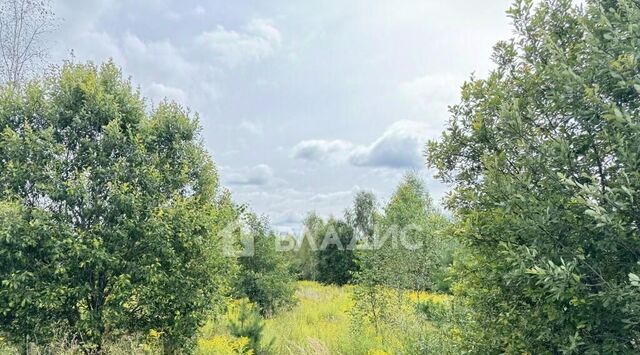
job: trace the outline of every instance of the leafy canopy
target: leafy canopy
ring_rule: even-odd
[[[225,218],[225,209],[217,208],[218,182],[216,171],[200,140],[198,119],[176,104],[165,102],[147,111],[143,100],[112,62],[100,66],[66,63],[56,74],[16,91],[9,85],[0,91],[0,332],[13,343],[29,341],[46,342],[56,335],[65,334],[89,349],[99,349],[107,338],[133,332],[147,332],[152,328],[162,333],[168,347],[188,346],[207,311],[218,302],[226,287],[227,262],[220,254],[217,230]]]
[[[464,349],[481,353],[626,353],[638,351],[640,291],[633,281],[640,268],[640,82],[640,3],[630,0],[590,0],[582,7],[577,7],[569,0],[518,0],[508,13],[513,18],[515,38],[496,44],[493,57],[496,67],[486,79],[472,79],[462,86],[462,102],[452,107],[449,126],[440,141],[428,143],[429,165],[438,169],[440,178],[454,186],[447,203],[461,220],[457,232],[472,254],[460,262],[458,294],[473,311],[472,321],[462,320]]]

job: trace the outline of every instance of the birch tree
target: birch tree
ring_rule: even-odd
[[[0,0],[0,83],[5,84],[12,83],[18,86],[39,70],[45,61],[48,50],[46,35],[55,28],[55,17],[49,0]]]

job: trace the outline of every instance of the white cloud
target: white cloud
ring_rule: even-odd
[[[348,161],[355,166],[386,167],[391,168],[420,168],[423,164],[423,159],[422,152],[427,139],[437,133],[430,130],[426,124],[420,122],[403,120],[392,124],[381,136],[368,146],[355,148]]]
[[[145,42],[135,35],[130,33],[126,33],[122,41],[122,49],[127,58],[127,68],[136,70],[136,72],[145,73],[149,73],[148,77],[160,78],[165,82],[188,84],[190,79],[195,78],[199,75],[203,75],[202,70],[195,62],[191,61],[183,54],[183,50],[168,40],[156,41],[149,41]]]
[[[395,123],[388,127],[382,135],[369,145],[355,145],[347,141],[339,140],[308,140],[298,143],[292,150],[294,158],[312,161],[347,162],[354,166],[369,167],[398,168],[420,168],[423,164],[422,152],[427,139],[435,137],[439,134],[439,130],[430,128],[427,124],[415,121],[403,120]]]
[[[294,212],[314,210],[321,216],[338,215],[350,204],[352,185],[357,184],[387,197],[405,170],[391,167],[423,165],[421,152],[433,126],[436,130],[447,116],[446,106],[457,101],[458,86],[473,70],[482,78],[493,65],[489,60],[491,46],[498,40],[512,36],[504,10],[509,6],[509,0],[483,2],[422,0],[409,0],[400,7],[391,2],[301,2],[293,6],[265,6],[258,2],[248,2],[238,6],[219,1],[184,4],[162,0],[127,2],[119,0],[54,0],[57,15],[61,17],[60,30],[52,34],[51,46],[55,62],[67,57],[73,47],[77,63],[90,59],[99,63],[112,56],[144,95],[156,99],[166,97],[177,100],[200,114],[203,140],[219,165],[221,178],[232,189],[236,202],[249,204],[257,213],[268,213],[281,224],[296,220]],[[390,129],[390,120],[401,118],[427,123],[426,133],[411,135],[401,128]],[[308,136],[309,132],[328,132],[321,136]],[[258,162],[267,164],[266,168],[255,167]],[[322,140],[299,142],[310,137]],[[382,34],[371,41],[371,33]],[[302,161],[321,161],[303,165]]]
[[[457,93],[460,80],[454,76],[449,74],[438,74],[434,75],[425,75],[400,84],[400,88],[404,94],[419,102],[438,101],[450,101]]]
[[[305,217],[305,213],[299,211],[287,210],[275,216],[273,220],[274,224],[281,226],[290,225],[298,225],[303,221]]]
[[[247,32],[254,33],[268,40],[269,42],[279,46],[281,42],[281,35],[278,29],[273,26],[271,21],[266,19],[252,19],[247,25]]]
[[[206,10],[203,6],[199,5],[198,5],[194,8],[193,12],[194,14],[199,15],[204,15],[206,12]]]
[[[252,61],[258,61],[271,55],[281,44],[281,35],[278,29],[273,26],[270,21],[263,19],[254,19],[249,22],[242,31],[229,30],[219,25],[215,30],[203,32],[196,38],[195,43],[212,54],[215,58],[232,67],[244,63]]]
[[[272,168],[265,164],[259,164],[249,168],[238,169],[241,171],[230,171],[226,172],[226,183],[233,185],[256,186],[260,186],[267,185],[274,181],[274,174]],[[229,169],[220,169],[224,171]]]
[[[304,140],[293,147],[292,152],[293,157],[299,159],[313,161],[335,161],[346,160],[353,148],[353,144],[349,142],[341,140]]]
[[[82,61],[89,60],[99,63],[109,58],[111,58],[117,63],[121,65],[125,63],[125,58],[117,43],[108,33],[99,31],[87,31],[80,33],[74,37],[73,46],[69,49],[73,49],[74,55],[78,59]],[[66,57],[67,53],[61,53],[62,57]],[[81,48],[81,52],[76,49]]]
[[[108,13],[113,13],[123,5],[119,1],[107,0],[96,0],[92,1],[80,0],[65,0],[63,1],[54,1],[53,4],[54,13],[58,16],[61,21],[61,31],[64,36],[70,37],[77,33],[85,33],[94,30],[101,17]]]
[[[75,51],[79,61],[92,60],[99,63],[111,58],[124,69],[125,75],[134,74],[133,79],[135,83],[139,84],[144,95],[155,101],[159,101],[165,98],[171,99],[200,111],[221,96],[218,86],[220,69],[204,58],[200,58],[189,54],[193,49],[190,42],[181,47],[169,39],[155,40],[145,40],[135,34],[127,32],[120,36],[114,36],[104,32],[90,31],[76,35],[73,40],[74,45],[84,48],[82,52]]]

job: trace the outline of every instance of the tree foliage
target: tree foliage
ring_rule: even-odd
[[[294,303],[294,276],[290,271],[288,262],[285,258],[285,254],[276,249],[277,237],[273,232],[269,230],[267,221],[263,220],[252,214],[246,213],[243,217],[249,235],[253,242],[254,249],[252,255],[243,256],[238,259],[239,268],[237,278],[235,282],[238,296],[247,298],[258,306],[262,315],[270,316]]]
[[[244,299],[243,299],[232,305],[232,309],[228,311],[234,315],[230,317],[228,327],[231,334],[236,337],[241,338],[243,337],[248,339],[248,348],[255,354],[271,354],[270,349],[273,343],[274,339],[267,343],[263,338],[265,323],[255,305]]]
[[[589,0],[584,7],[577,7],[569,0],[542,1],[518,0],[509,12],[514,24],[515,38],[496,44],[493,57],[496,67],[486,79],[472,79],[463,85],[460,104],[452,107],[449,125],[441,140],[428,145],[428,162],[439,171],[439,176],[455,187],[447,203],[461,221],[456,231],[471,253],[458,264],[461,278],[457,288],[458,294],[473,311],[473,321],[465,322],[464,350],[480,353],[629,353],[638,351],[640,294],[633,278],[639,272],[640,230],[640,99],[640,71],[638,45],[640,38],[640,4],[636,1]]]
[[[351,282],[353,275],[357,268],[355,260],[356,229],[349,220],[351,212],[347,211],[345,220],[332,217],[325,221],[314,213],[310,213],[304,221],[304,231],[301,239],[297,240],[295,249],[293,251],[293,270],[301,279],[317,281],[327,284],[343,285]]]
[[[292,261],[291,265],[293,272],[299,280],[309,280],[316,281],[319,279],[318,270],[318,255],[317,250],[320,237],[320,232],[323,228],[324,222],[318,215],[311,211],[306,217],[303,224],[304,226],[303,233],[300,239],[295,240],[295,246],[292,252]]]
[[[408,173],[401,182],[382,212],[374,212],[373,239],[362,241],[363,250],[358,251],[358,260],[360,267],[358,278],[360,284],[382,285],[397,289],[424,290],[433,290],[442,285],[443,274],[451,261],[451,255],[456,243],[444,233],[448,219],[436,209],[421,179],[414,173]]]
[[[225,217],[225,208],[218,208],[217,175],[213,164],[200,142],[198,119],[176,104],[165,102],[147,112],[143,100],[114,64],[108,63],[98,68],[92,64],[76,65],[67,63],[54,75],[18,91],[11,85],[0,89],[0,281],[0,331],[9,341],[19,344],[29,341],[46,342],[56,334],[66,334],[90,350],[99,350],[106,340],[126,333],[156,331],[162,333],[168,350],[189,346],[208,309],[216,304],[227,287],[227,259],[222,257],[217,231]]]
[[[317,255],[318,261],[318,281],[329,284],[343,285],[351,282],[353,273],[357,267],[353,247],[354,230],[350,225],[343,221],[338,219],[330,218],[319,231],[321,238],[318,245],[319,250]]]

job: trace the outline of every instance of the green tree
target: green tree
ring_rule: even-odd
[[[235,305],[237,314],[233,318],[229,319],[228,327],[232,335],[236,337],[245,337],[249,339],[248,347],[256,354],[268,354],[271,352],[271,348],[275,339],[271,339],[268,343],[263,340],[263,332],[265,324],[259,312],[254,305],[245,299],[242,299]]]
[[[345,210],[345,221],[354,229],[354,236],[358,242],[369,242],[372,240],[375,230],[376,223],[378,218],[377,203],[375,195],[371,192],[367,191],[359,191],[354,198],[352,209]]]
[[[305,218],[303,234],[300,240],[296,240],[296,247],[291,251],[293,259],[292,266],[293,271],[297,278],[303,280],[308,280],[317,281],[319,277],[318,272],[318,249],[319,245],[322,241],[320,237],[321,232],[324,228],[324,221],[318,216],[312,212]]]
[[[376,213],[376,198],[371,192],[360,191],[354,198],[353,207],[345,211],[344,221],[332,217],[326,222],[314,213],[309,213],[304,222],[304,231],[302,239],[298,240],[294,253],[293,267],[297,275],[302,279],[319,281],[324,283],[343,284],[351,282],[354,273],[357,269],[355,257],[355,249],[360,241],[372,239]]]
[[[356,286],[354,290],[355,305],[350,313],[355,323],[371,323],[379,335],[384,336],[385,327],[400,327],[403,322],[404,313],[400,311],[405,301],[404,290],[422,290],[433,289],[441,283],[442,275],[447,267],[454,243],[448,241],[442,233],[449,222],[435,207],[421,179],[414,173],[407,173],[384,209],[384,214],[373,212],[375,224],[371,228],[374,232],[369,240],[362,240],[361,249],[357,251],[358,271],[355,275]]]
[[[437,210],[423,182],[416,173],[407,173],[396,189],[384,211],[384,217],[381,221],[379,231],[380,239],[388,238],[375,254],[386,270],[393,270],[386,278],[385,283],[393,288],[420,290],[434,289],[436,285],[436,278],[443,273],[454,247],[452,241],[443,233],[448,223],[448,219]]]
[[[456,232],[471,253],[457,264],[460,273],[458,298],[471,307],[472,317],[460,326],[464,328],[463,349],[478,353],[638,353],[640,294],[632,282],[640,267],[640,203],[640,71],[638,45],[640,38],[640,4],[635,0],[588,0],[583,7],[576,7],[570,0],[538,1],[521,0],[508,11],[513,20],[516,38],[496,44],[493,57],[496,67],[486,79],[472,79],[463,85],[460,103],[452,108],[449,126],[439,142],[428,143],[429,164],[438,169],[440,177],[455,187],[446,204],[461,220]]]
[[[56,334],[62,333],[80,342],[87,351],[99,351],[106,340],[125,334],[155,330],[162,332],[167,352],[189,347],[208,310],[219,301],[226,287],[227,260],[221,256],[217,231],[225,218],[224,209],[218,209],[216,170],[200,141],[198,119],[174,103],[165,102],[147,112],[143,100],[112,62],[98,68],[92,64],[76,65],[67,63],[54,75],[42,81],[32,83],[19,92],[9,85],[0,89],[0,262],[0,332],[10,342],[23,345],[27,342],[47,342]]]
[[[293,275],[290,271],[288,262],[286,258],[286,254],[276,249],[277,237],[273,232],[269,230],[267,221],[259,218],[252,213],[245,213],[243,217],[247,230],[253,242],[253,251],[252,255],[241,256],[238,260],[239,268],[236,284],[236,291],[240,297],[246,297],[252,302],[258,305],[262,315],[269,316],[293,304],[295,287]]]
[[[448,223],[448,219],[437,210],[421,179],[414,173],[407,173],[397,188],[383,212],[374,219],[378,222],[369,230],[375,230],[374,237],[364,250],[358,252],[360,271],[358,278],[361,284],[383,285],[397,289],[425,290],[434,289],[441,279],[445,269],[451,261],[451,255],[456,244],[443,233]]]
[[[341,220],[330,218],[326,223],[320,233],[320,243],[318,246],[318,281],[329,284],[343,285],[351,282],[353,274],[357,268],[353,246],[354,232],[353,228],[348,224]]]

